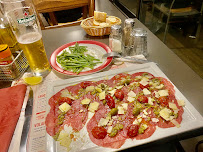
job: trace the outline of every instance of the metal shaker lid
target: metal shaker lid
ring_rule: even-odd
[[[122,30],[120,25],[115,25],[111,26],[111,33],[115,35],[120,34],[121,34]]]
[[[131,18],[127,18],[129,19],[125,19],[124,26],[124,27],[133,28],[135,25],[135,19]]]
[[[134,28],[131,34],[131,36],[147,36],[147,31],[145,29],[141,28]]]

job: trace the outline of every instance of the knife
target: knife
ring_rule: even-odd
[[[20,152],[25,152],[27,151],[26,148],[28,136],[29,131],[30,127],[30,123],[32,115],[33,105],[33,91],[31,87],[30,88],[29,95],[27,103],[25,110],[25,118],[22,132],[20,144]]]

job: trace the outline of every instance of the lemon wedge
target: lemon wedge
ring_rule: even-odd
[[[43,79],[43,77],[41,76],[34,76],[32,77],[27,77],[23,78],[23,79],[26,84],[32,85],[36,85],[41,83]]]

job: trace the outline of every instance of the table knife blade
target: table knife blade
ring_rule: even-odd
[[[33,92],[32,88],[30,88],[29,95],[27,103],[25,110],[25,118],[22,132],[20,144],[20,152],[25,152],[27,151],[26,148],[28,136],[29,131],[30,127],[30,123],[32,115],[33,105]]]

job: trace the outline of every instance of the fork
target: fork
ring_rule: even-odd
[[[122,57],[119,53],[115,52],[109,52],[111,53],[107,53],[102,56],[102,58],[111,57],[116,57],[121,58]]]
[[[102,56],[102,58],[112,57],[116,58],[120,58],[128,60],[131,62],[146,63],[151,62],[143,59],[139,59],[128,56],[124,57],[118,53],[116,52],[109,52],[111,53],[107,53]]]

